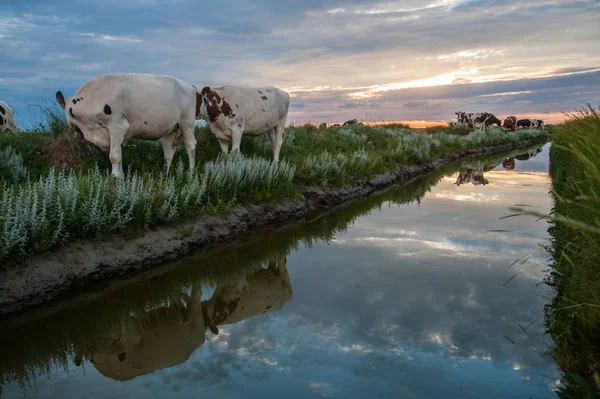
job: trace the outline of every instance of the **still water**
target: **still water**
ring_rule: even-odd
[[[225,245],[214,245],[189,258],[145,273],[100,284],[21,316],[1,322],[0,397],[5,398],[251,398],[304,398],[308,397],[371,398],[551,398],[559,373],[546,352],[551,342],[543,333],[543,308],[550,291],[542,282],[549,258],[539,247],[547,243],[547,223],[524,216],[501,219],[512,205],[523,204],[545,213],[551,208],[548,161],[549,145],[472,159],[309,220],[278,226]]]

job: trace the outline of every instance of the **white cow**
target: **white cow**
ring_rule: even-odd
[[[57,102],[65,109],[67,121],[78,134],[104,151],[110,151],[110,160],[112,164],[112,174],[117,177],[123,176],[121,146],[124,140],[134,138],[148,140],[162,139],[164,151],[165,164],[162,171],[167,175],[176,147],[184,140],[187,151],[190,171],[194,169],[196,140],[194,135],[195,117],[198,112],[196,90],[194,86],[172,76],[148,74],[118,74],[116,75],[101,75],[87,82],[71,97],[65,100],[60,90],[56,94]],[[179,128],[182,132],[182,136],[176,139],[175,134]]]
[[[290,103],[290,96],[285,92],[272,86],[260,87],[236,86],[224,86],[216,88],[204,87],[198,95],[199,109],[197,118],[206,120],[211,131],[219,141],[223,154],[228,155],[229,140],[233,141],[231,152],[239,151],[242,134],[251,135],[258,135],[267,134],[272,146],[274,162],[278,162],[279,154],[285,133],[285,125]]]
[[[0,133],[7,131],[11,133],[17,133],[18,129],[14,117],[14,112],[12,108],[4,101],[0,100]]]

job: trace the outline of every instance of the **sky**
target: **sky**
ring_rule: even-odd
[[[342,122],[354,118],[364,121],[449,121],[455,119],[454,111],[491,112],[502,119],[507,116],[538,117],[552,124],[564,119],[564,113],[600,103],[600,2],[596,0],[414,0],[392,1],[362,0],[222,0],[201,5],[191,0],[5,0],[0,3],[0,97],[14,107],[20,127],[31,126],[40,116],[31,105],[54,101],[57,89],[70,96],[87,80],[104,73],[152,73],[173,75],[198,86],[245,85],[259,86],[272,85],[286,90],[292,97],[288,123]]]

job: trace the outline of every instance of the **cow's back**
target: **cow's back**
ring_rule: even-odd
[[[195,91],[192,85],[174,77],[166,75],[142,74],[120,74],[99,76],[86,82],[75,94],[67,100],[66,109],[76,119],[92,124],[98,121],[110,123],[111,119],[118,118],[127,119],[129,127],[127,137],[135,137],[141,133],[159,136],[170,129],[183,119],[189,119],[193,122],[195,114]]]
[[[270,122],[279,120],[287,116],[290,100],[289,95],[282,90],[272,86],[257,87],[245,86],[224,86],[222,87],[213,89],[221,96],[224,101],[227,101],[234,114],[242,119],[245,127],[244,134],[251,134],[255,132],[263,132],[265,125]]]

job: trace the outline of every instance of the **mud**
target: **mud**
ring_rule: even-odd
[[[147,232],[141,237],[127,240],[116,234],[101,241],[79,239],[47,252],[32,256],[16,269],[0,272],[0,316],[17,313],[54,299],[60,295],[101,280],[151,268],[178,259],[212,243],[224,242],[247,232],[285,221],[302,218],[368,195],[397,183],[406,183],[438,168],[466,157],[507,150],[533,144],[537,141],[522,142],[459,152],[426,164],[406,167],[400,166],[394,171],[359,180],[342,187],[306,187],[300,199],[285,199],[276,204],[262,204],[238,205],[229,214],[205,215],[195,220],[175,226],[159,226]]]

